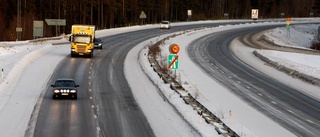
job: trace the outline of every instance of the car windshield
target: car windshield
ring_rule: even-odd
[[[102,40],[98,39],[95,39],[96,42],[100,42]]]
[[[162,24],[169,24],[169,22],[162,22]]]
[[[56,81],[55,86],[58,87],[74,87],[75,85],[76,84],[72,81]]]

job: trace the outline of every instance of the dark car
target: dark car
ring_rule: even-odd
[[[54,85],[51,85],[52,88],[53,86],[52,93],[53,93],[52,98],[55,99],[61,97],[72,97],[73,99],[77,99],[77,94],[79,85],[76,85],[75,81],[73,79],[63,78],[61,79],[57,79]]]
[[[94,48],[102,49],[102,43],[103,43],[101,39],[99,38],[94,38]]]

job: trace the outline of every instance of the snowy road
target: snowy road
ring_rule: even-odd
[[[68,47],[60,46],[53,46],[50,44],[43,44],[33,45],[25,42],[20,44],[22,46],[2,46],[0,56],[1,65],[4,69],[4,77],[0,79],[1,84],[0,119],[1,123],[7,123],[0,125],[0,136],[23,136],[24,132],[28,127],[29,119],[35,104],[39,103],[46,93],[42,92],[48,84],[51,75],[54,69],[62,59],[68,55]],[[172,135],[179,136],[219,136],[210,125],[199,122],[199,117],[190,107],[186,106],[180,98],[165,84],[154,74],[144,54],[146,51],[144,47],[149,44],[151,40],[156,41],[167,35],[161,35],[139,44],[133,49],[129,53],[126,59],[124,71],[132,89],[134,97],[145,114],[156,136],[168,136]],[[295,136],[290,132],[283,128],[276,123],[261,114],[232,94],[217,82],[205,76],[199,68],[190,63],[191,59],[187,59],[186,48],[180,53],[182,58],[184,54],[186,60],[181,61],[181,68],[189,68],[180,70],[183,80],[193,84],[185,85],[192,89],[198,91],[201,99],[213,107],[220,116],[224,116],[226,121],[232,122],[234,126],[237,126],[243,136]],[[188,33],[186,35],[167,41],[165,47],[171,43],[177,43],[180,45],[187,45],[194,40],[204,35],[228,29],[241,28],[249,24],[239,26],[227,26]],[[157,28],[157,25],[153,26],[146,26],[105,30],[98,32],[97,35],[101,37],[120,34],[121,33],[148,28]],[[209,101],[204,95],[207,89],[219,89],[213,94],[220,97]],[[251,49],[242,48],[237,50],[246,60],[251,60],[247,54]],[[151,85],[161,88],[171,103],[165,102],[159,94],[159,89]],[[33,85],[35,81],[42,81],[27,91],[36,91],[31,94],[25,90],[32,87],[25,85]],[[250,123],[260,122],[256,120],[259,118],[264,125],[254,124],[250,125]],[[232,110],[232,118],[227,117],[229,110]],[[234,103],[228,103],[223,100],[232,99]],[[194,24],[208,23],[209,22],[197,22]],[[238,106],[241,106],[241,110],[234,109]],[[261,65],[264,64],[260,61],[254,60]],[[50,63],[44,61],[49,57]],[[151,84],[149,78],[156,82]],[[174,105],[177,109],[173,109],[170,105]],[[0,45],[10,45],[7,42]],[[144,73],[152,77],[146,77]],[[42,70],[40,74],[38,68]],[[30,128],[34,128],[31,123]],[[311,122],[318,123],[316,120]],[[95,130],[99,131],[99,127]],[[273,55],[278,57],[278,54]],[[183,120],[180,119],[183,115]],[[60,50],[65,48],[67,50]]]

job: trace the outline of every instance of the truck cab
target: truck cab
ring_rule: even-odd
[[[73,25],[72,28],[72,33],[70,37],[71,47],[71,57],[73,57],[77,55],[90,57],[91,59],[93,56],[94,46],[95,28],[94,26],[90,25]]]

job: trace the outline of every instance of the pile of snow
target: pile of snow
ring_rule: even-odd
[[[288,46],[292,47],[305,48],[309,49],[311,45],[313,40],[318,38],[317,37],[318,29],[319,25],[317,24],[311,24],[307,25],[292,25],[289,30],[285,27],[279,27],[266,32],[264,35],[266,40],[275,44],[283,46]]]

